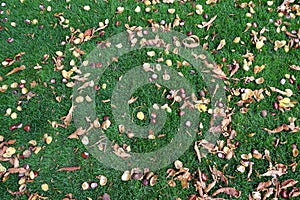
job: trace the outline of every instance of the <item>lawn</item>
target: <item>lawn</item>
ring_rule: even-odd
[[[45,1],[27,0],[0,1],[0,128],[0,189],[1,199],[104,199],[153,199],[173,200],[236,199],[300,199],[300,177],[298,147],[300,143],[300,108],[299,104],[300,82],[300,1],[294,0],[255,1],[223,0],[192,1],[186,0],[120,1],[98,0],[49,0]]]

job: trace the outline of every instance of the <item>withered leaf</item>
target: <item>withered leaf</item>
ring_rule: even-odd
[[[86,131],[86,130],[81,127],[79,128],[74,132],[70,135],[67,137],[70,139],[79,139],[78,134],[79,136],[84,134]]]
[[[24,173],[28,171],[24,168],[22,167],[20,168],[9,168],[7,171],[10,173]]]
[[[213,193],[212,196],[215,196],[219,194],[220,193],[225,193],[236,198],[239,198],[241,194],[242,193],[238,190],[234,188],[230,187],[222,187],[224,188],[220,188]]]
[[[300,66],[292,65],[288,68],[295,70],[300,71]]]
[[[280,126],[272,130],[265,128],[262,129],[266,131],[270,134],[273,133],[278,133],[284,131],[282,130],[287,130],[285,131],[289,130],[289,127],[287,125],[283,125],[281,126]]]
[[[227,79],[226,75],[222,70],[222,69],[218,67],[213,67],[215,68],[211,71],[216,74],[218,78],[225,79]]]
[[[232,77],[238,70],[240,66],[238,62],[235,60],[234,59],[233,66],[234,66],[230,73],[230,77]]]
[[[17,60],[21,60],[20,59],[24,54],[25,56],[25,52],[21,52],[17,54],[17,56],[16,54],[14,58]]]
[[[221,40],[217,48],[217,50],[220,50],[225,46],[226,42],[224,38],[223,40]]]
[[[262,71],[265,67],[265,65],[261,65],[263,66],[255,66],[254,69],[254,74],[256,74]]]
[[[18,191],[14,192],[10,190],[7,188],[7,192],[11,194],[12,195],[23,195],[24,193],[24,191]]]
[[[272,183],[270,180],[266,182],[263,182],[259,183],[259,184],[256,189],[258,191],[260,191],[266,188],[267,188],[272,185]]]
[[[92,27],[91,29],[87,29],[84,33],[84,37],[91,36],[93,31]]]
[[[128,100],[128,104],[131,104],[135,102],[138,98],[139,97],[132,97],[130,98],[132,99]]]
[[[82,168],[79,166],[72,166],[70,167],[63,167],[57,170],[58,172],[63,171],[74,171],[79,170]]]
[[[195,151],[199,162],[201,162],[201,156],[200,151],[198,146],[198,142],[195,142],[194,147],[194,149]]]
[[[223,173],[223,172],[220,171],[215,168],[215,166],[211,167],[210,165],[209,168],[213,176],[214,175],[215,177],[219,177],[223,183],[224,182],[227,186],[228,184],[228,180]]]
[[[202,22],[202,25],[198,25],[199,28],[202,28],[207,27],[207,31],[208,30],[217,17],[217,15],[215,15],[215,16],[211,18],[208,22]]]
[[[131,157],[131,155],[125,152],[125,150],[117,145],[116,143],[113,147],[114,151],[113,152],[119,157],[123,159],[125,159]]]
[[[300,196],[300,188],[298,188],[294,187],[289,194],[289,197],[296,197]]]
[[[205,193],[207,193],[216,185],[217,181],[215,179],[212,183],[208,184],[208,185],[204,190]]]
[[[68,113],[67,116],[62,117],[61,120],[63,120],[66,127],[68,127],[70,123],[72,120],[72,114],[74,110],[75,106],[73,105],[72,104],[71,108],[70,108]]]
[[[271,196],[274,192],[275,188],[271,187],[273,188],[268,188],[266,193],[264,195],[263,200],[264,200]]]
[[[299,182],[293,179],[288,179],[286,180],[285,181],[281,183],[281,188],[283,189],[294,186],[295,185]]]
[[[288,173],[281,169],[278,170],[270,170],[265,173],[260,175],[261,176],[283,176],[281,175]]]
[[[17,72],[20,71],[24,70],[26,67],[23,65],[20,66],[15,68],[6,74],[6,76],[8,76]]]

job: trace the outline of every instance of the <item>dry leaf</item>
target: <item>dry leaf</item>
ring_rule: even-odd
[[[138,98],[139,97],[132,97],[130,98],[132,99],[128,100],[128,104],[131,104],[135,102]]]
[[[84,134],[86,131],[86,130],[81,127],[79,128],[74,132],[70,135],[67,137],[70,139],[79,139],[78,134],[79,136]]]
[[[87,29],[84,33],[84,37],[91,36],[93,32],[93,31],[92,27],[91,29]]]
[[[201,156],[200,151],[198,146],[198,142],[196,141],[194,145],[194,149],[195,151],[199,162],[201,162]]]
[[[292,187],[298,183],[299,182],[293,179],[287,179],[289,180],[285,180],[285,181],[281,183],[281,189],[285,189],[289,187]]]
[[[233,68],[230,73],[230,77],[232,77],[238,70],[240,66],[238,62],[235,60],[233,60]]]
[[[287,125],[284,125],[280,126],[272,130],[265,128],[262,129],[266,131],[270,134],[271,133],[278,133],[283,131],[284,129],[285,131],[289,130],[289,127]]]
[[[264,82],[264,78],[262,77],[259,78],[255,80],[256,84],[262,84]]]
[[[284,47],[286,45],[286,41],[284,40],[280,41],[276,40],[274,44],[274,50],[276,51],[280,48]]]
[[[266,182],[263,182],[259,183],[259,184],[256,189],[258,191],[260,191],[269,187],[273,184],[272,183],[270,180]]]
[[[225,193],[236,198],[239,198],[241,194],[242,193],[238,190],[234,188],[230,187],[225,187],[221,188],[215,191],[212,195],[213,196],[215,196],[219,194],[220,193]]]
[[[12,174],[15,173],[24,173],[28,171],[24,168],[22,167],[20,168],[8,168],[7,171]]]
[[[221,40],[216,50],[220,50],[221,49],[225,46],[226,42],[224,38],[223,40]]]
[[[8,76],[12,74],[25,69],[26,67],[23,65],[20,66],[15,68],[5,75]]]
[[[265,65],[261,65],[263,66],[255,66],[254,69],[254,74],[256,74],[262,71],[265,67]]]
[[[73,171],[80,170],[80,166],[73,166],[71,167],[63,167],[57,170],[57,171],[61,172],[59,171]]]
[[[270,170],[265,173],[260,175],[261,176],[281,176],[287,173],[286,171],[280,168],[279,170]]]
[[[203,28],[207,27],[207,31],[209,29],[212,24],[215,20],[217,16],[216,14],[215,16],[211,18],[208,22],[202,22],[202,25],[198,25],[198,28]]]
[[[292,65],[288,68],[295,70],[300,71],[300,66]]]
[[[123,159],[125,159],[129,157],[131,157],[131,155],[127,153],[126,153],[124,149],[120,147],[116,144],[116,145],[113,146],[114,152],[117,156]]]
[[[298,188],[294,187],[289,194],[289,197],[296,197],[300,196],[300,188]]]
[[[70,108],[68,113],[67,116],[62,117],[61,119],[64,121],[65,127],[68,127],[70,123],[72,120],[72,114],[74,110],[75,106],[73,105],[72,104],[71,108]]]

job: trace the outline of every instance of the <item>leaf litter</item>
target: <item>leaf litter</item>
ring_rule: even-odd
[[[223,199],[214,197],[222,193],[238,199],[243,192],[233,187],[228,187],[230,175],[226,175],[214,166],[209,166],[210,171],[209,178],[210,183],[205,183],[208,178],[200,169],[195,170],[199,177],[194,177],[192,172],[180,161],[175,161],[175,169],[168,169],[167,173],[169,178],[168,185],[172,187],[179,183],[183,189],[194,185],[198,195],[190,195],[189,199]],[[264,96],[276,93],[286,96],[276,101],[278,109],[283,112],[294,109],[298,102],[292,98],[297,94],[289,88],[282,90],[272,86],[266,89],[263,85],[265,81],[263,77],[252,76],[240,78],[234,78],[233,76],[239,74],[241,68],[238,60],[232,60],[230,74],[225,73],[220,65],[212,70],[215,76],[226,81],[244,80],[246,84],[252,82],[263,87],[253,90],[249,88],[230,88],[229,100],[234,96],[241,99],[237,102],[241,113],[247,113],[250,105],[264,100]],[[244,155],[240,169],[249,169],[247,177],[250,182],[255,162],[249,161],[254,158],[259,159],[266,159],[269,163],[269,167],[264,173],[258,175],[270,178],[269,181],[259,183],[256,189],[248,195],[249,199],[266,199],[273,195],[275,199],[281,196],[296,197],[300,195],[300,189],[296,187],[298,181],[293,179],[278,180],[278,177],[284,177],[287,172],[288,167],[284,164],[272,162],[269,151],[267,150],[262,154],[255,151]],[[263,27],[258,29],[256,23],[247,23],[245,33],[251,30],[249,34],[252,39],[248,42],[253,44],[258,51],[265,51],[267,44],[271,42],[274,51],[288,51],[299,48],[300,29],[288,31],[289,23],[283,22],[281,17],[274,25],[279,33],[283,32],[288,37],[283,40],[272,40],[266,36],[270,29]],[[194,149],[199,162],[206,157],[198,148],[205,148],[210,153],[220,158],[229,160],[234,157],[239,145],[233,141],[237,133],[232,127],[231,116],[234,111],[229,108],[225,111],[221,129],[226,140],[220,140],[215,144],[202,139],[195,142]],[[101,23],[96,27],[88,28],[83,31],[70,27],[68,20],[64,17],[64,13],[54,13],[59,25],[63,28],[70,28],[71,31],[65,42],[75,46],[69,50],[74,58],[80,58],[86,53],[78,46],[88,41],[97,39],[110,24],[108,19]],[[0,144],[0,161],[9,163],[14,167],[6,168],[0,164],[0,175],[4,183],[8,178],[10,174],[20,174],[28,178],[20,187],[18,191],[14,192],[8,189],[6,190],[13,195],[19,195],[24,194],[26,181],[35,179],[35,171],[19,166],[15,150],[8,146],[14,143],[10,141],[4,141],[4,137]],[[57,51],[53,53],[54,71],[61,71],[61,76],[66,79],[66,85],[71,88],[75,85],[71,80],[75,73],[76,69],[66,71],[65,60],[67,52]],[[123,174],[121,180],[140,180],[142,184],[154,186],[158,177],[147,170],[133,169]],[[277,8],[278,15],[292,18],[299,13],[299,6],[292,0],[284,0]],[[273,129],[264,128],[262,129],[270,134],[298,133],[300,129],[296,124],[296,118],[289,117],[289,124],[283,124]],[[254,63],[253,71],[255,76],[270,66],[255,63],[255,54],[248,52],[242,56],[244,60],[243,69],[249,72]],[[74,108],[72,104],[66,116],[61,117],[62,123],[49,121],[53,128],[61,127],[68,129],[71,123]],[[250,10],[248,16],[255,15],[255,5],[252,1],[248,3],[235,3],[237,7]],[[200,28],[212,29],[216,24],[217,14],[207,21],[197,25]],[[1,63],[5,67],[12,66],[26,53],[22,52],[16,55],[13,59],[8,58]],[[124,158],[130,156],[122,146],[114,145],[114,154]],[[67,137],[77,139],[85,133],[86,129],[80,128]],[[26,68],[24,64],[8,72],[5,76],[10,76],[17,72],[22,73]],[[206,107],[207,102],[202,102],[195,105],[199,111],[210,112]],[[215,50],[220,50],[231,43],[222,39]],[[109,129],[112,125],[110,120],[104,120],[101,125],[104,130]],[[57,171],[73,171],[80,170],[80,166],[61,168]],[[42,199],[47,198],[37,193],[31,193],[28,199]],[[203,14],[205,6],[196,5],[196,15]],[[172,26],[180,26],[181,19],[177,14]],[[287,66],[291,71],[299,71],[300,69],[296,64]],[[120,15],[124,14],[124,7],[120,6],[116,10],[116,14]],[[200,39],[195,35],[189,38],[197,42],[191,45],[198,45]],[[167,58],[166,63],[169,67],[177,63]],[[237,44],[242,43],[241,37],[236,37],[233,42]],[[51,144],[52,137],[47,135],[45,139],[46,143]],[[220,2],[216,1],[206,1],[206,5],[213,5]],[[86,11],[92,12],[90,5],[81,7]],[[133,104],[139,97],[132,97],[128,103]],[[141,120],[145,118],[144,114],[138,113],[137,118]],[[101,199],[111,199],[108,194],[104,193]],[[171,29],[171,25],[162,25],[166,30]],[[1,86],[1,92],[7,91],[6,86]],[[73,199],[72,194],[68,194],[65,199]],[[173,14],[177,11],[170,8],[169,13]],[[159,24],[151,20],[152,27]],[[290,166],[294,169],[297,163],[293,162]],[[163,3],[173,4],[173,1],[163,1]],[[168,74],[164,74],[164,79],[169,80]],[[148,56],[155,56],[154,52],[149,52]],[[221,186],[219,182],[224,183],[226,187]],[[150,2],[144,1],[145,6]],[[267,5],[272,5],[269,0]],[[285,28],[279,28],[285,24]],[[50,6],[47,10],[52,11]],[[88,188],[92,186],[89,182]]]

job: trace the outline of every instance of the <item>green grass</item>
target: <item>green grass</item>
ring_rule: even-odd
[[[82,158],[81,153],[87,150],[80,141],[66,138],[77,129],[73,121],[67,129],[61,128],[53,129],[49,121],[61,122],[60,118],[66,115],[72,103],[70,97],[73,91],[62,82],[63,78],[60,71],[54,71],[53,57],[56,51],[62,51],[66,55],[63,61],[66,70],[72,69],[69,63],[73,58],[78,66],[81,60],[74,58],[70,49],[73,45],[60,45],[70,34],[69,28],[62,28],[54,14],[64,12],[64,18],[69,20],[69,26],[82,31],[97,26],[99,22],[109,19],[109,26],[104,29],[105,35],[76,46],[85,52],[84,58],[95,48],[96,42],[103,41],[111,36],[126,30],[125,24],[149,27],[148,18],[159,23],[162,19],[171,24],[176,16],[167,12],[167,8],[175,8],[178,15],[186,24],[182,27],[175,27],[174,30],[184,33],[191,31],[200,38],[200,44],[208,43],[209,53],[218,46],[220,40],[225,39],[227,44],[212,57],[216,63],[220,64],[224,56],[227,60],[222,67],[228,76],[229,74],[227,67],[235,58],[240,64],[240,68],[233,77],[241,79],[239,81],[229,80],[231,84],[229,88],[245,88],[256,89],[274,87],[283,90],[289,88],[296,94],[290,98],[300,101],[298,88],[300,75],[299,71],[291,70],[287,67],[294,64],[299,65],[299,49],[292,49],[286,54],[282,48],[275,52],[272,43],[276,40],[288,40],[284,33],[276,33],[276,28],[268,19],[279,20],[276,10],[281,1],[274,1],[273,12],[268,12],[265,1],[254,1],[256,13],[250,18],[245,17],[248,9],[235,8],[232,1],[222,1],[214,5],[206,5],[204,1],[187,2],[183,5],[177,2],[173,4],[162,3],[151,6],[156,12],[144,13],[145,6],[142,2],[130,1],[85,1],[81,0],[68,2],[62,1],[45,1],[43,5],[53,7],[51,12],[39,10],[39,1],[27,0],[23,4],[18,0],[10,0],[5,7],[0,7],[4,12],[0,18],[8,17],[8,22],[0,22],[2,29],[0,33],[0,62],[21,52],[26,52],[22,59],[7,67],[1,66],[0,74],[3,78],[0,86],[26,80],[26,87],[30,89],[30,82],[36,81],[37,85],[29,90],[37,94],[29,100],[22,99],[22,112],[15,111],[21,96],[20,89],[16,89],[19,93],[14,95],[12,87],[0,95],[0,120],[1,134],[7,140],[17,140],[13,145],[19,154],[29,146],[29,140],[36,140],[38,145],[45,147],[38,154],[26,159],[20,159],[20,165],[29,164],[32,170],[39,171],[39,176],[27,185],[28,194],[38,193],[53,199],[61,199],[70,192],[77,199],[99,199],[104,193],[108,193],[112,199],[185,199],[196,192],[193,181],[189,182],[190,188],[182,189],[180,181],[175,188],[168,186],[166,177],[168,168],[174,168],[172,164],[155,172],[160,176],[155,186],[143,186],[140,181],[133,180],[126,182],[120,181],[123,172],[108,168],[92,156],[87,159]],[[215,165],[220,171],[226,163],[225,175],[229,175],[229,186],[234,187],[241,191],[241,199],[247,199],[248,194],[255,190],[259,182],[270,180],[270,177],[257,177],[256,172],[261,174],[267,171],[268,163],[266,159],[254,160],[252,180],[247,182],[247,173],[242,174],[236,171],[242,153],[250,153],[252,148],[257,148],[262,154],[265,149],[270,149],[272,162],[289,165],[294,161],[299,163],[299,157],[293,158],[291,152],[291,144],[300,144],[299,133],[292,133],[283,132],[271,135],[261,129],[266,127],[271,129],[288,122],[289,117],[300,117],[299,102],[292,110],[281,112],[273,109],[272,104],[276,99],[277,93],[272,93],[259,102],[255,101],[250,104],[248,113],[242,115],[236,103],[241,97],[234,97],[227,105],[235,109],[232,119],[232,128],[236,130],[237,135],[232,142],[239,141],[240,145],[235,151],[235,156],[230,160],[220,159],[210,154],[199,163],[192,146],[179,158],[195,177],[198,166],[205,173],[210,174],[208,166]],[[147,62],[155,62],[156,58],[172,59],[173,63],[180,59],[174,55],[159,54],[153,58],[146,57],[146,49],[120,57],[118,63],[113,63],[104,73],[97,84],[107,83],[107,88],[98,90],[96,100],[97,115],[101,120],[104,115],[112,116],[110,103],[101,103],[101,100],[110,98],[118,78],[132,68]],[[167,136],[156,140],[130,139],[118,133],[118,127],[112,118],[112,125],[106,132],[107,136],[120,144],[129,144],[133,152],[149,152],[167,145],[175,135],[179,119],[178,114],[174,111],[169,116],[161,132]],[[132,94],[139,97],[137,101],[130,105],[130,111],[134,117],[138,111],[143,111],[148,118],[142,122],[136,119],[132,120],[141,126],[149,124],[149,109],[153,103],[168,102],[162,92],[164,88],[158,90],[153,84],[149,84]],[[1,199],[28,199],[26,195],[12,196],[6,190],[18,191],[17,175],[11,174],[8,180],[0,183]],[[203,5],[204,12],[210,17],[219,15],[209,30],[196,28],[205,19],[196,14],[188,16],[194,9],[192,3]],[[259,32],[264,26],[270,31],[264,34],[268,41],[260,53],[250,41],[250,30]],[[194,67],[182,67],[178,70],[185,75],[196,92],[207,86],[198,74],[191,75],[190,70]],[[97,181],[96,176],[102,174],[108,178],[108,185],[84,191],[80,188],[83,182]],[[247,73],[242,69],[243,61],[242,55],[246,54],[247,49],[255,55],[255,60]],[[20,122],[31,125],[31,131],[27,133],[21,129],[9,132],[8,126]],[[261,86],[254,83],[245,84],[242,78],[247,76],[264,77],[265,81]],[[280,181],[290,179],[300,180],[299,165],[295,172],[288,171],[286,175],[279,177]],[[282,86],[279,81],[287,74],[293,74],[297,79],[294,84],[287,83]],[[65,166],[81,166],[81,170],[73,172],[57,172],[58,169]],[[26,70],[9,76],[4,75],[18,65],[26,65]],[[211,115],[203,112],[200,117],[205,127],[203,133],[207,131]],[[292,24],[288,30],[299,29],[299,16],[294,19],[282,19]],[[7,107],[18,113],[18,118],[13,120],[8,116],[4,116]],[[261,72],[254,75],[253,66],[263,64],[267,67]],[[45,133],[53,137],[53,142],[48,145],[42,140]],[[247,32],[243,32],[248,22],[257,22],[258,28],[251,27]],[[38,19],[38,25],[24,24],[24,19]],[[269,115],[264,118],[260,116],[261,109],[277,114],[274,116]],[[240,36],[245,45],[232,43],[233,38]],[[123,14],[114,14],[117,6],[125,6]],[[275,148],[272,144],[275,138],[279,138],[282,144]],[[47,192],[41,190],[42,183],[46,183],[50,186]],[[83,5],[91,5],[91,11],[83,11]],[[141,13],[135,13],[134,9],[138,4],[141,8]],[[37,63],[43,67],[39,70],[32,69]],[[5,41],[10,37],[15,38],[11,44]],[[218,182],[213,191],[225,184]],[[49,53],[49,59],[44,61],[43,56]],[[54,99],[58,96],[62,97],[60,103]],[[1,162],[2,166],[9,167],[9,163]],[[115,21],[120,21],[121,26],[115,26]],[[16,27],[11,27],[10,22],[16,22]],[[50,79],[56,79],[56,84],[50,83]],[[205,135],[197,136],[197,140],[203,139]],[[257,133],[249,138],[248,133]],[[226,194],[218,197],[229,198]],[[217,36],[211,41],[214,32]],[[178,106],[174,105],[174,110],[178,110]],[[128,15],[132,20],[128,23]],[[222,135],[220,139],[227,141]],[[213,178],[209,174],[209,182]],[[295,125],[299,125],[298,118]],[[70,4],[70,9],[65,7]],[[210,36],[206,41],[205,36]],[[39,25],[43,25],[42,30]]]

